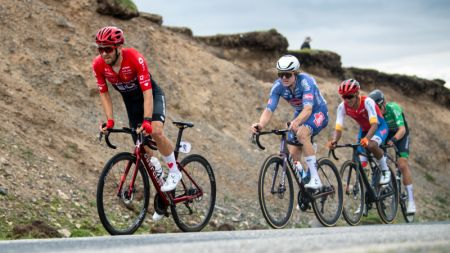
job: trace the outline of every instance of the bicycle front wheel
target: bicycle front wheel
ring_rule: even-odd
[[[325,226],[334,226],[338,220],[342,212],[343,200],[342,182],[338,171],[336,167],[333,162],[325,158],[319,160],[317,169],[319,177],[322,183],[322,186],[319,192],[313,196],[312,206],[315,214],[320,223]]]
[[[363,213],[365,201],[365,194],[363,182],[360,175],[354,162],[348,159],[342,166],[340,172],[343,187],[344,197],[343,203],[344,205],[343,210],[343,214],[344,218],[349,225],[353,226],[359,224]]]
[[[194,199],[190,199],[171,206],[171,211],[176,224],[183,232],[197,232],[202,230],[208,223],[212,215],[215,206],[216,196],[216,182],[212,168],[208,161],[203,157],[199,155],[189,155],[180,162],[181,168],[183,175],[182,179],[178,184],[175,190],[175,198],[187,197],[198,194],[201,189],[202,195]]]
[[[272,155],[267,158],[262,167],[260,172],[258,186],[259,203],[264,217],[268,223],[273,228],[279,229],[286,226],[292,215],[294,198],[294,191],[292,179],[289,169],[283,170],[283,159],[277,155]]]
[[[129,153],[119,153],[110,159],[105,166],[100,176],[97,188],[97,209],[101,222],[106,230],[112,235],[124,235],[133,234],[141,225],[145,217],[149,202],[149,183],[148,176],[142,164],[136,165],[136,157]],[[132,184],[132,180],[134,173],[136,176]],[[124,180],[121,185],[122,178]]]
[[[387,184],[381,185],[377,185],[376,188],[377,195],[379,196],[379,201],[376,202],[378,212],[380,217],[384,223],[389,224],[393,222],[396,216],[398,209],[399,198],[398,197],[398,192],[395,174],[391,168],[389,168],[391,172],[391,181]]]

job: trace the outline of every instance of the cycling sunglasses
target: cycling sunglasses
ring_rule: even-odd
[[[287,79],[288,79],[292,77],[293,74],[289,72],[279,72],[278,75],[279,78],[283,78],[284,75]]]
[[[355,95],[351,94],[353,95],[343,95],[342,98],[348,100],[350,100],[354,98],[355,97],[357,96]]]
[[[101,54],[104,52],[106,52],[108,54],[112,52],[113,52],[116,47],[99,47],[97,48],[100,55]]]

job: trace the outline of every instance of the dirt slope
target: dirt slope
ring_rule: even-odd
[[[249,143],[248,126],[256,120],[264,107],[271,84],[258,80],[239,64],[217,57],[213,49],[185,35],[176,33],[142,18],[125,21],[97,14],[95,0],[66,1],[46,0],[29,1],[25,0],[12,1],[0,0],[0,32],[4,42],[0,50],[0,123],[0,238],[17,238],[22,235],[13,233],[14,226],[40,220],[56,229],[64,236],[104,234],[96,213],[95,195],[97,179],[105,161],[115,152],[96,142],[98,121],[104,120],[90,64],[96,53],[93,37],[99,28],[106,25],[117,25],[125,30],[127,46],[138,48],[148,60],[151,73],[166,92],[168,108],[167,134],[174,140],[176,131],[169,123],[173,120],[183,120],[195,122],[195,128],[186,132],[186,140],[193,142],[193,152],[202,154],[212,162],[218,183],[218,206],[209,229],[227,223],[238,229],[266,227],[257,203],[257,174],[262,161],[267,154],[277,148],[276,139],[265,139],[266,145],[272,147],[266,152],[259,151]],[[386,94],[406,108],[413,135],[412,158],[420,220],[448,219],[449,175],[449,143],[450,111],[429,101],[420,101],[386,90]],[[339,98],[335,92],[338,79],[315,77],[329,103],[332,120]],[[118,126],[127,124],[126,115],[119,95],[113,90],[114,110]],[[281,103],[271,127],[279,127],[292,116],[287,103]],[[333,123],[317,140],[320,154],[326,154],[323,145],[331,133]],[[314,218],[309,214],[300,216],[297,212],[291,226],[302,226]],[[129,150],[131,143],[127,138],[116,138],[120,150]],[[157,225],[164,231],[177,231],[169,220]],[[348,140],[352,140],[357,128],[349,121],[349,130],[346,134]],[[147,233],[154,224],[148,220],[142,232]]]

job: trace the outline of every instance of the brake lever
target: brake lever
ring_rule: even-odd
[[[101,143],[103,136],[103,132],[100,131],[98,135],[98,139],[99,143]]]

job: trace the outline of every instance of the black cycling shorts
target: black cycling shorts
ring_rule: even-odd
[[[403,158],[408,158],[409,156],[409,147],[410,141],[409,132],[407,131],[403,137],[395,143],[395,145],[399,153],[399,156]],[[394,136],[396,132],[394,132],[388,136],[387,140],[389,140]]]
[[[133,96],[123,97],[127,112],[129,121],[130,128],[137,128],[137,126],[143,122],[144,114],[144,110],[143,105],[144,101],[142,92],[140,90]],[[152,121],[156,121],[165,122],[165,107],[166,109],[164,92],[162,90],[156,83],[152,78],[153,109]]]

